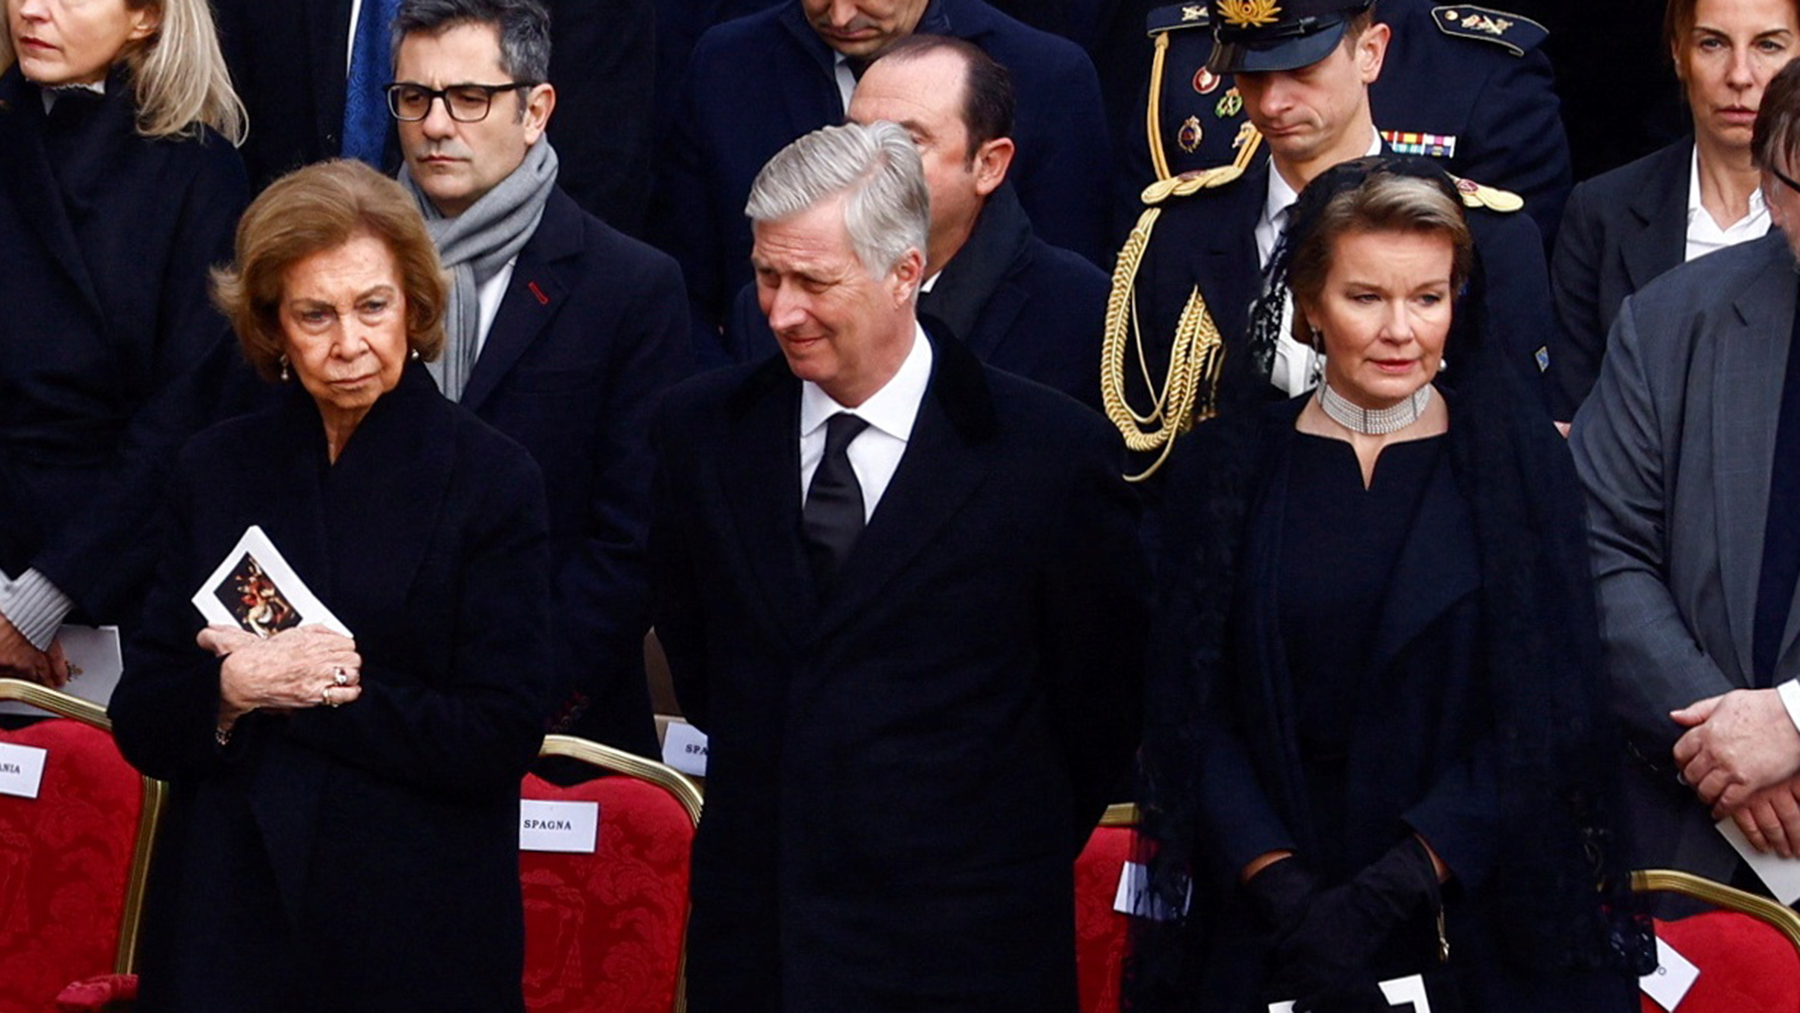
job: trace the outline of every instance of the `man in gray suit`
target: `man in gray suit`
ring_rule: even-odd
[[[1800,355],[1790,354],[1800,323],[1795,311],[1800,283],[1800,62],[1786,66],[1767,87],[1755,127],[1753,149],[1777,233],[1677,268],[1625,301],[1613,326],[1598,383],[1574,422],[1570,443],[1586,490],[1606,664],[1635,758],[1626,801],[1637,840],[1637,865],[1678,867],[1716,879],[1757,885],[1713,822],[1729,815],[1754,848],[1789,856],[1800,853],[1800,630],[1795,589],[1800,580]]]

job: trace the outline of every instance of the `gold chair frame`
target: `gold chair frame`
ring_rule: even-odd
[[[1631,872],[1631,888],[1637,892],[1667,892],[1695,898],[1721,908],[1749,915],[1778,929],[1800,956],[1800,914],[1776,901],[1683,871],[1664,869],[1645,869]]]
[[[686,775],[664,764],[609,746],[578,737],[559,734],[546,735],[539,752],[540,757],[560,756],[569,758],[656,785],[674,796],[683,807],[696,829],[703,809],[703,795],[699,786]],[[673,1007],[674,1013],[686,1013],[685,981],[686,947],[684,937],[678,962],[676,990]]]
[[[135,971],[147,877],[153,854],[157,832],[167,799],[167,787],[163,781],[141,775],[143,794],[138,828],[122,913],[113,974],[131,974]],[[90,701],[33,683],[11,678],[0,678],[0,699],[22,702],[60,717],[77,721],[111,734],[111,724],[103,707]]]

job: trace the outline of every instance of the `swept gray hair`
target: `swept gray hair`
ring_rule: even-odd
[[[753,184],[744,213],[756,224],[780,221],[840,195],[845,195],[844,222],[857,258],[872,276],[886,276],[910,248],[924,253],[930,220],[929,198],[919,154],[907,131],[892,122],[864,125],[829,126],[804,135],[776,154],[760,171]]]

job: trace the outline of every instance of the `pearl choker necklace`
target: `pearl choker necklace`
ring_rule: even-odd
[[[1424,413],[1431,400],[1433,388],[1429,382],[1397,404],[1384,409],[1364,409],[1333,391],[1328,383],[1320,382],[1317,397],[1321,408],[1328,417],[1354,432],[1377,436],[1391,434],[1417,421]]]

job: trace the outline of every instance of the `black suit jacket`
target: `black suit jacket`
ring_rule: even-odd
[[[963,247],[940,274],[932,292],[919,292],[919,316],[934,319],[946,332],[958,338],[984,362],[1054,388],[1099,410],[1100,345],[1110,284],[1107,276],[1083,258],[1038,240],[1010,187],[1003,187],[992,196]],[[759,361],[780,350],[757,301],[755,282],[740,290],[725,337],[725,351],[736,362]]]
[[[147,140],[134,132],[135,107],[123,74],[113,74],[104,101],[70,95],[53,119],[45,116],[39,91],[13,68],[0,78],[0,298],[9,309],[0,326],[0,569],[13,576],[34,566],[73,599],[81,616],[93,622],[134,623],[154,562],[152,522],[166,472],[179,443],[209,420],[223,366],[236,353],[226,325],[207,300],[208,267],[230,260],[233,229],[248,196],[243,171],[231,146],[212,130],[190,140]]]
[[[1116,440],[1103,421],[1059,395],[981,364],[953,341],[937,341],[932,380],[900,466],[831,592],[820,597],[804,559],[799,527],[798,384],[781,359],[700,377],[672,392],[658,425],[659,469],[653,542],[659,627],[685,711],[710,735],[708,814],[696,839],[688,969],[691,1010],[1073,1010],[1071,866],[1136,741],[1144,587],[1131,496],[1119,476]]]
[[[805,20],[799,0],[788,0],[778,6],[710,29],[694,49],[659,177],[657,227],[660,245],[679,259],[694,302],[697,348],[717,341],[736,292],[750,280],[751,228],[743,210],[754,179],[770,158],[802,134],[843,121],[845,112],[833,70],[835,55]],[[932,0],[918,30],[965,38],[1009,68],[1019,97],[1014,138],[1019,146],[1011,178],[1041,237],[1101,263],[1108,241],[1107,138],[1097,78],[1088,57],[1075,44],[1016,22],[981,0]]]
[[[519,254],[506,292],[469,379],[462,405],[530,451],[542,471],[551,506],[555,672],[576,694],[581,713],[567,730],[644,755],[658,756],[642,659],[649,609],[645,554],[652,469],[649,432],[653,409],[663,390],[684,374],[687,333],[686,303],[679,270],[671,258],[610,228],[584,211],[559,189],[553,192],[536,231]]]
[[[518,781],[537,751],[550,674],[546,525],[541,480],[527,453],[440,396],[423,368],[415,365],[364,419],[334,464],[327,464],[322,425],[311,398],[293,384],[274,410],[229,421],[198,436],[184,449],[172,485],[159,577],[110,709],[121,750],[140,771],[172,782],[146,916],[141,1008],[147,1010],[520,1010],[523,949],[517,851]],[[356,634],[363,696],[342,708],[252,713],[239,720],[228,748],[215,745],[220,663],[193,643],[204,620],[188,600],[250,524],[259,524],[310,588]]]
[[[1571,194],[1552,264],[1552,281],[1559,332],[1551,355],[1554,403],[1558,419],[1570,419],[1591,390],[1598,375],[1609,331],[1624,298],[1685,260],[1688,199],[1693,152],[1693,140],[1686,138],[1622,167],[1579,184]]]
[[[548,0],[552,17],[550,82],[556,86],[559,101],[548,132],[562,160],[558,183],[586,209],[617,227],[635,233],[645,225],[649,183],[655,57],[653,0]],[[214,0],[221,42],[235,85],[249,112],[252,129],[241,153],[257,190],[289,170],[341,154],[351,10],[351,0]],[[391,129],[383,168],[397,170],[401,155]]]

